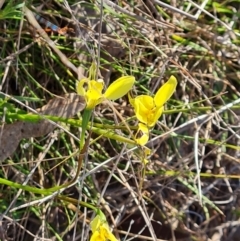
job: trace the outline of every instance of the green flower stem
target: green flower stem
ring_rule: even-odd
[[[0,179],[0,184],[6,185],[12,187],[19,189],[20,189],[31,192],[32,193],[40,194],[46,196],[50,195],[54,192],[59,190],[63,187],[61,186],[57,186],[52,188],[46,189],[42,189],[34,187],[28,186],[29,185],[24,185],[17,183],[1,178]]]
[[[82,130],[80,138],[80,151],[81,151],[84,145],[85,141],[85,133],[88,128],[88,124],[92,114],[92,109],[85,109],[83,113],[82,120]]]
[[[82,125],[82,120],[69,119],[46,115],[41,117],[42,116],[31,114],[18,114],[14,113],[9,114],[8,112],[7,117],[10,118],[28,122],[37,122],[43,119],[43,117],[47,119],[49,119],[56,122],[62,122],[74,126],[78,127]],[[93,132],[121,142],[136,145],[135,141],[119,135],[115,133],[110,131],[109,129],[122,129],[125,127],[123,126],[117,126],[106,124],[108,125],[97,123],[93,123],[94,126],[88,125],[87,128],[88,130],[92,129]],[[239,150],[240,150],[240,147],[210,139],[206,142],[212,144],[223,145],[232,149]],[[189,112],[189,109],[175,109],[166,111],[164,112],[170,114],[181,112]],[[206,111],[211,109],[211,107],[202,107],[200,108],[195,108],[203,111]],[[230,109],[240,109],[240,106],[234,106]],[[188,139],[193,139],[193,137],[183,136],[182,135],[183,138]],[[131,127],[130,125],[130,129],[136,129],[136,127]],[[162,134],[159,132],[155,132],[153,133]],[[174,136],[177,134],[172,133],[172,136]],[[178,133],[177,135],[180,136]],[[205,141],[207,140],[202,140]]]
[[[87,128],[92,130],[92,132],[93,132],[108,138],[111,139],[113,139],[124,143],[136,145],[136,142],[135,141],[119,135],[108,130],[101,129],[99,128],[87,126],[89,127]]]
[[[95,124],[93,122],[94,127],[89,124],[89,122],[91,115],[92,110],[88,110],[86,115],[88,115],[86,117],[82,116],[84,117],[80,120],[68,119],[50,116],[46,116],[51,120],[56,121],[61,121],[65,123],[69,124],[73,126],[77,126],[78,127],[82,125],[82,133],[85,134],[85,131],[88,130],[93,130],[91,131],[97,134],[102,135],[108,138],[116,140],[124,143],[136,145],[135,141],[125,137],[119,135],[115,133],[108,130],[108,128],[113,129],[122,129],[125,127],[123,126],[113,126],[96,123],[98,124]],[[80,147],[84,145],[84,144],[85,135],[81,135],[81,140],[82,138],[84,139],[79,141],[81,142],[82,140],[83,144],[80,144]],[[83,131],[83,125],[85,129]],[[136,127],[133,127],[133,129],[136,129]],[[89,118],[87,123],[87,118]],[[84,120],[86,122],[83,124]],[[83,119],[86,118],[85,120]],[[86,127],[84,126],[87,125]],[[96,128],[95,125],[97,126]]]
[[[61,195],[60,194],[57,198],[64,201],[65,202],[72,203],[76,205],[80,204],[81,206],[86,207],[91,209],[95,212],[97,213],[98,212],[98,208],[93,205],[86,202],[80,201],[73,198],[68,197]]]
[[[46,196],[50,195],[55,192],[65,187],[67,186],[65,185],[57,186],[50,188],[46,189],[42,189],[34,187],[28,186],[29,185],[24,185],[14,182],[1,178],[0,179],[0,184],[1,184],[26,191],[33,193],[40,194]],[[201,178],[202,177],[211,178],[213,177],[218,178],[226,178],[239,179],[240,177],[240,175],[234,175],[218,174],[200,173]],[[158,175],[171,176],[178,176],[182,175],[182,172],[169,170],[163,170],[158,172],[157,171]],[[184,171],[186,176],[191,177],[195,175],[196,175],[196,173]],[[156,175],[156,172],[146,171],[146,175]],[[90,208],[96,211],[97,209],[89,204],[88,203],[88,207],[86,204],[85,206]],[[63,196],[59,196],[61,197],[62,200],[63,198]],[[69,198],[68,198],[69,200],[71,199]]]
[[[60,190],[64,185],[51,188],[47,189],[41,189],[33,187],[27,185],[23,185],[1,178],[0,179],[0,183],[5,185],[26,191],[28,191],[32,193],[39,194],[46,196],[50,195],[56,191]],[[62,195],[60,195],[56,197],[58,198],[58,199],[72,203],[78,204],[78,203],[82,206],[89,208],[96,212],[98,211],[98,208],[97,208],[91,204],[81,201],[79,203],[79,201],[72,198],[66,197]]]
[[[6,114],[5,112],[6,118],[7,119],[11,119],[16,120],[14,119],[30,122],[36,122],[45,118],[48,119],[55,121],[61,121],[67,123],[71,123],[67,121],[69,120],[68,119],[59,117],[46,115],[42,116],[34,114],[13,113],[7,112]],[[196,112],[200,111],[204,113],[210,110],[212,110],[212,106],[196,107],[192,106],[191,108],[182,108],[184,109],[178,108],[172,109],[163,111],[163,114],[170,114],[179,113],[181,112],[188,113],[196,111]],[[232,110],[238,110],[240,109],[240,105],[235,105],[230,108]],[[217,109],[216,110],[220,109],[222,107],[220,106],[215,108]],[[3,114],[2,110],[1,112],[0,110],[0,115]]]
[[[37,188],[26,185],[19,184],[2,178],[0,178],[0,184],[5,184],[5,185],[13,187],[35,193],[41,194],[45,196],[50,195],[54,192],[58,191],[63,188],[66,188],[72,184],[76,181],[79,175],[81,169],[84,156],[87,150],[89,145],[90,135],[89,136],[81,151],[78,159],[78,165],[75,177],[73,179],[66,183],[59,186],[51,187],[53,188],[43,189]]]
[[[85,134],[86,130],[92,130],[93,132],[106,137],[112,139],[125,143],[132,144],[136,144],[135,141],[134,141],[130,139],[119,135],[115,133],[110,131],[109,129],[126,129],[123,125],[119,126],[100,124],[101,123],[92,124],[95,126],[90,126],[89,122],[91,115],[92,110],[86,110],[86,117],[84,117],[85,113],[85,111],[84,110],[83,118],[79,120],[62,118],[61,117],[53,116],[46,115],[42,116],[31,114],[11,114],[7,117],[12,117],[13,119],[17,119],[23,121],[35,123],[45,118],[56,122],[61,122],[72,125],[73,126],[78,126],[76,127],[82,126],[82,132],[81,136],[80,147],[84,147]],[[132,129],[136,129],[136,127],[129,127]]]

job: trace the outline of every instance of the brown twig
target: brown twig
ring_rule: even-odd
[[[84,78],[84,76],[80,73],[79,72],[76,66],[72,64],[64,54],[58,49],[54,43],[49,37],[48,35],[42,28],[38,23],[34,16],[34,15],[31,10],[29,10],[25,5],[24,8],[24,12],[27,19],[32,26],[37,30],[40,35],[48,44],[52,49],[59,57],[63,64],[64,64],[70,69],[76,73],[78,77],[78,79]]]

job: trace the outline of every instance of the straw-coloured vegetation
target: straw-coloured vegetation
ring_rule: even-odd
[[[48,240],[71,241],[75,240],[106,241],[128,240],[193,241],[238,241],[240,236],[239,214],[240,210],[239,193],[240,165],[240,124],[240,52],[239,11],[240,1],[180,1],[134,0],[126,1],[94,0],[78,1],[0,0],[0,69],[0,111],[1,115],[0,140],[0,203],[0,240]]]

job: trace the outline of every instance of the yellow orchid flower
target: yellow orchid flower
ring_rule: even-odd
[[[104,81],[101,79],[97,80],[90,80],[86,78],[83,79],[77,82],[77,93],[80,95],[84,96],[86,101],[86,109],[92,109],[97,105],[103,102],[105,100],[103,99],[114,100],[120,98],[129,92],[133,85],[136,79],[132,76],[123,76],[115,81],[109,86],[104,94],[103,95]],[[87,90],[85,90],[84,85],[86,85],[87,83]]]
[[[138,135],[139,131],[143,133],[141,137],[140,138],[136,137],[136,139],[137,143],[141,145],[145,145],[147,142],[149,138],[149,131],[147,131],[147,129],[153,127],[161,116],[164,109],[164,105],[169,99],[171,97],[175,90],[177,85],[177,81],[175,77],[171,76],[167,82],[159,89],[154,97],[152,97],[148,95],[142,95],[135,97],[137,98],[132,98],[129,94],[129,100],[134,109],[137,119],[142,123],[139,123],[139,128],[137,134]]]
[[[91,230],[93,233],[91,237],[90,241],[108,241],[106,240],[114,241],[118,241],[115,236],[114,236],[110,230],[110,229],[107,223],[106,219],[104,215],[97,215],[92,221],[90,224]]]

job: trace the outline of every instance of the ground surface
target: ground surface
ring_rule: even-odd
[[[33,16],[23,8],[22,1],[1,1],[0,24],[1,67],[0,94],[1,129],[0,134],[0,157],[1,161],[0,178],[0,211],[0,240],[90,240],[89,223],[95,214],[83,202],[99,207],[106,216],[115,236],[120,240],[236,241],[240,239],[240,201],[239,191],[240,165],[239,124],[240,72],[239,1],[152,1],[148,0],[118,1],[100,1],[25,1],[27,8],[45,18],[36,17],[41,26],[36,26]],[[89,75],[90,66],[95,60],[100,70],[97,78],[102,78],[107,86],[122,75],[133,75],[137,81],[132,91],[133,95],[147,94],[153,96],[159,88],[172,74],[178,79],[178,86],[172,97],[165,106],[164,114],[152,130],[147,147],[151,150],[147,164],[143,162],[143,149],[135,145],[129,131],[136,133],[137,120],[126,96],[112,104],[105,102],[96,107],[85,135],[90,138],[90,144],[79,155],[79,139],[81,131],[81,118],[85,103],[84,99],[75,94],[77,80]],[[38,120],[42,114],[47,115],[47,120]],[[64,185],[59,192],[59,185]],[[47,21],[52,22],[46,27]]]

